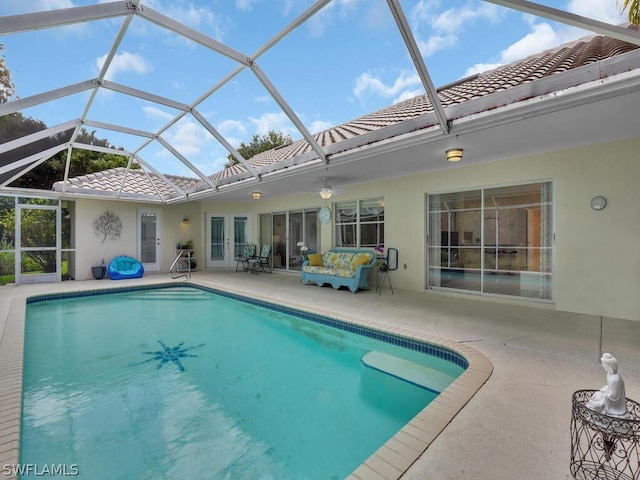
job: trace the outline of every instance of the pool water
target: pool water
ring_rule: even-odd
[[[373,351],[439,370],[454,380],[464,369],[456,363],[298,317],[294,315],[197,288],[183,287],[141,290],[115,294],[30,303],[27,308],[21,446],[21,464],[53,464],[76,465],[81,479],[142,479],[337,479],[346,477],[438,394],[433,391],[365,366],[361,358]]]

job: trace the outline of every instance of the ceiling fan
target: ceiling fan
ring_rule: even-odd
[[[324,178],[323,181],[323,185],[320,191],[319,190],[319,194],[324,200],[329,199],[333,196],[334,191],[331,186],[332,185],[329,185],[326,178]]]

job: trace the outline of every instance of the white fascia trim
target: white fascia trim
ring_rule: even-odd
[[[547,114],[607,99],[640,91],[640,69],[608,78],[604,78],[584,84],[552,92],[515,103],[506,105],[490,110],[468,115],[454,121],[452,127],[452,133],[461,134],[477,131],[503,124]]]

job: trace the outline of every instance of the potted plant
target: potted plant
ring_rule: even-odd
[[[307,253],[309,249],[303,241],[301,241],[297,243],[297,246],[300,247],[301,257],[303,262],[307,260],[308,258]]]
[[[104,259],[102,259],[101,264],[101,265],[91,267],[92,269],[92,274],[94,279],[98,280],[103,279],[106,277],[106,273],[107,269],[105,265]]]

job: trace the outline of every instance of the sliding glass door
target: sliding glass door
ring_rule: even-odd
[[[552,182],[542,182],[533,184],[508,186],[439,194],[428,196],[428,218],[429,232],[428,255],[428,286],[432,288],[447,288],[489,294],[515,296],[552,301]]]
[[[301,270],[302,262],[302,253],[297,243],[303,242],[310,252],[316,252],[319,244],[318,233],[318,209],[307,209],[265,214],[260,215],[260,234],[261,244],[272,243],[272,265],[274,269],[291,270]]]

